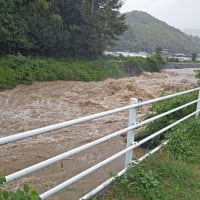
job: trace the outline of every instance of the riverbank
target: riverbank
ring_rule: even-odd
[[[35,57],[18,55],[8,55],[0,58],[0,90],[9,89],[13,88],[20,84],[31,84],[36,81],[53,81],[57,80],[74,81],[83,81],[87,82],[92,81],[100,81],[104,80],[108,78],[116,78],[114,79],[130,76],[136,76],[140,75],[144,71],[148,71],[152,72],[159,71],[163,62],[162,58],[156,55],[146,58],[130,58],[122,57],[102,56],[95,59],[75,59],[39,57]]]

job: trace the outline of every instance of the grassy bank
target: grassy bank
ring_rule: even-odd
[[[17,56],[10,55],[5,57],[0,58],[0,89],[14,88],[18,84],[30,84],[34,81],[43,81],[64,80],[87,81],[97,81],[105,79],[109,77],[114,78],[118,78],[124,75],[118,64],[109,59],[104,59],[100,58],[96,60],[88,60],[80,59],[82,60],[73,59],[43,58],[27,57],[19,55]]]
[[[126,58],[121,56],[119,57],[100,57],[94,60],[80,59],[49,58],[33,57],[27,57],[20,55],[8,55],[4,57],[0,57],[0,90],[12,88],[19,84],[30,84],[35,81],[44,81],[63,80],[86,81],[98,81],[103,80],[107,78],[118,78],[123,77],[127,75],[133,75],[136,69],[141,72],[142,70],[149,71],[159,71],[161,63],[160,58],[154,56],[147,58]]]
[[[141,200],[171,200],[175,199],[184,200],[198,200],[200,196],[200,175],[199,171],[200,165],[200,161],[199,157],[200,153],[200,136],[199,131],[200,123],[200,119],[193,118],[178,126],[171,131],[167,136],[170,139],[170,143],[158,153],[149,158],[139,165],[130,168],[125,176],[118,177],[106,195],[98,199],[107,200],[130,200],[134,199]]]
[[[172,199],[186,200],[190,199],[194,200],[198,200],[200,196],[200,175],[199,171],[200,165],[200,161],[199,157],[200,153],[200,117],[198,118],[193,117],[182,123],[170,130],[161,137],[157,139],[156,143],[169,138],[169,143],[157,153],[138,165],[129,168],[125,176],[117,177],[116,180],[105,195],[98,199],[107,200],[130,200],[134,199],[141,200],[174,200]],[[151,111],[155,115],[187,102],[192,99],[198,94],[194,93],[189,95],[188,94],[181,98],[173,98],[169,101],[160,102],[155,104]],[[146,127],[150,133],[162,128],[171,122],[180,118],[179,114],[175,112],[171,115],[155,122]],[[196,108],[191,107],[182,110],[181,115],[184,116]]]

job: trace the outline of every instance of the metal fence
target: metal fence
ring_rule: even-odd
[[[53,125],[9,136],[0,138],[0,145],[5,145],[9,143],[15,142],[23,139],[52,131],[70,126],[110,115],[127,110],[129,110],[129,118],[128,127],[112,133],[101,138],[76,148],[72,149],[68,151],[21,170],[5,176],[5,184],[17,179],[62,160],[73,155],[95,146],[99,144],[107,141],[117,136],[127,133],[127,143],[126,148],[102,161],[89,168],[74,176],[60,184],[39,195],[41,199],[46,199],[51,196],[65,188],[76,182],[100,168],[116,159],[125,154],[125,164],[124,169],[116,174],[120,176],[124,174],[129,165],[133,163],[138,164],[148,156],[154,153],[159,150],[162,146],[167,144],[169,142],[166,141],[157,147],[141,157],[137,160],[133,160],[132,156],[133,154],[133,150],[152,139],[194,115],[198,116],[200,108],[200,92],[198,97],[199,98],[195,100],[158,115],[140,122],[137,122],[137,108],[143,106],[154,103],[160,101],[168,99],[200,90],[200,88],[193,89],[158,98],[142,102],[138,102],[138,100],[134,98],[131,98],[130,105],[107,111],[76,119]],[[173,123],[145,138],[139,141],[135,142],[134,139],[134,130],[137,128],[147,124],[172,113],[180,110],[195,103],[197,104],[197,108],[195,112],[193,112],[179,120]],[[115,179],[112,177],[84,196],[79,199],[86,199],[90,198],[107,186]]]

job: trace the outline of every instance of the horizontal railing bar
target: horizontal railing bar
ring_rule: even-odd
[[[82,117],[77,119],[71,120],[64,122],[48,126],[32,130],[16,134],[5,137],[0,138],[0,145],[1,145],[13,142],[31,137],[36,136],[40,134],[46,133],[52,131],[63,128],[81,123],[103,117],[119,112],[131,109],[132,108],[142,106],[153,103],[159,101],[164,100],[177,96],[193,92],[199,90],[199,88],[194,88],[196,89],[193,89],[185,91],[170,95],[154,99],[147,101],[142,102],[134,105],[130,105],[107,111],[106,111],[88,116]]]
[[[179,120],[173,123],[158,131],[149,136],[147,136],[147,137],[143,139],[138,142],[136,142],[134,143],[135,147],[136,148],[147,142],[155,137],[168,130],[182,122],[193,116],[197,113],[200,112],[198,111],[200,110],[196,111],[192,113],[191,113],[183,118],[182,118]]]
[[[16,172],[15,172],[12,174],[6,176],[6,183],[8,183],[16,179],[20,178],[33,172],[48,166],[54,163],[67,158],[68,157],[80,152],[88,149],[96,145],[106,141],[115,137],[123,134],[129,131],[130,130],[135,129],[133,128],[138,126],[137,125],[133,125],[133,126],[128,127],[101,138],[94,141],[81,146],[56,156],[31,166]]]
[[[106,141],[129,131],[130,130],[134,129],[147,124],[157,119],[165,116],[192,104],[198,101],[199,100],[196,100],[191,102],[161,114],[151,118],[143,121],[134,125],[123,129],[101,138],[89,143],[76,148],[64,153],[51,158],[36,164],[6,176],[6,183],[8,183],[14,180],[29,174],[33,172],[48,166],[54,163],[67,158],[68,157],[73,155],[79,152],[90,148],[96,145]]]
[[[199,100],[195,100],[193,101],[178,107],[170,110],[168,111],[153,117],[143,121],[137,124],[140,126],[145,125],[158,119],[165,116],[177,111],[184,108],[197,102]]]
[[[80,200],[86,200],[91,198],[95,195],[101,191],[113,182],[115,181],[115,177],[118,177],[122,176],[127,170],[127,169],[128,168],[124,169],[118,173],[116,173],[118,174],[114,177],[112,177],[97,187],[79,199]],[[168,143],[168,140],[166,141],[146,154],[138,159],[134,161],[133,160],[133,164],[137,165],[138,164],[149,156],[157,152],[160,148]]]
[[[86,200],[91,198],[95,195],[101,191],[113,182],[115,181],[115,177],[118,177],[122,176],[127,170],[127,169],[128,168],[124,169],[118,173],[116,173],[118,174],[114,177],[112,177],[97,187],[79,199],[80,200]],[[137,165],[138,164],[148,157],[149,156],[157,152],[162,146],[166,145],[169,141],[168,140],[164,142],[163,143],[146,154],[138,159],[134,161],[133,160],[133,164]]]
[[[91,191],[79,199],[80,200],[84,200],[92,198],[94,195],[101,191],[109,185],[115,180],[115,177],[112,177],[106,181]],[[127,168],[124,169],[119,172],[118,172],[116,176],[119,177],[123,175],[127,170]]]
[[[39,196],[42,200],[47,198],[53,195],[63,189],[72,184],[76,182],[82,178],[93,172],[107,164],[123,155],[127,152],[133,149],[134,147],[134,145],[131,146],[121,151],[106,159],[89,168],[82,172],[67,180],[51,189],[42,194],[39,195]]]
[[[82,117],[77,119],[71,120],[64,122],[48,126],[32,130],[12,135],[6,137],[0,138],[0,145],[1,145],[13,142],[24,139],[30,137],[37,136],[37,135],[45,133],[59,129],[74,125],[99,118],[114,114],[114,113],[121,112],[127,110],[128,110],[133,107],[132,105],[128,105],[128,106],[121,107],[116,109],[106,111],[88,116]]]
[[[62,183],[58,185],[47,191],[46,192],[39,195],[41,199],[45,199],[53,195],[63,189],[72,184],[76,182],[82,178],[95,171],[105,165],[116,159],[121,156],[127,152],[132,150],[136,148],[145,142],[143,140],[139,142],[135,144],[135,143],[129,147],[121,151],[106,159],[95,165],[80,173]],[[194,115],[200,111],[196,111],[192,113],[172,124],[178,123],[177,124],[185,120]],[[148,141],[149,140],[152,138],[148,137]],[[170,127],[169,125],[168,127]]]
[[[150,100],[149,100],[142,102],[138,103],[138,106],[143,106],[145,105],[154,103],[159,101],[166,100],[170,98],[186,94],[199,90],[200,88],[196,88],[189,90],[180,92],[173,94],[157,98]]]
[[[153,149],[149,152],[138,159],[132,162],[135,164],[138,164],[144,160],[151,155],[155,153],[164,146],[168,144],[169,140],[168,140],[164,142],[160,145]]]

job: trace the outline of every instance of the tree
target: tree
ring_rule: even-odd
[[[5,1],[4,0],[0,0],[0,48],[0,52],[9,53],[17,52],[21,49],[24,49],[29,50],[32,46],[32,44],[28,36],[29,29],[28,28],[26,21],[26,10],[22,7],[18,1],[9,0]]]
[[[118,10],[121,6],[121,1],[117,0],[79,0],[75,1],[71,0],[60,0],[58,6],[59,4],[60,13],[63,20],[64,25],[69,31],[71,35],[70,40],[70,46],[69,51],[70,55],[75,56],[86,56],[97,55],[101,53],[106,47],[113,40],[118,39],[121,34],[125,31],[126,27],[124,19],[124,16],[120,14]]]
[[[158,47],[155,49],[156,54],[162,54],[162,48]]]
[[[0,53],[18,53],[48,55],[83,56],[95,56],[102,53],[108,44],[109,45],[113,40],[117,40],[126,28],[124,16],[119,13],[119,9],[121,6],[121,0],[37,0],[0,0]]]
[[[197,58],[197,53],[193,52],[192,55],[192,61],[195,61]]]
[[[49,11],[53,5],[53,0],[18,0],[16,1],[21,2],[22,5],[26,6],[26,8],[33,12],[43,13],[45,11]]]

